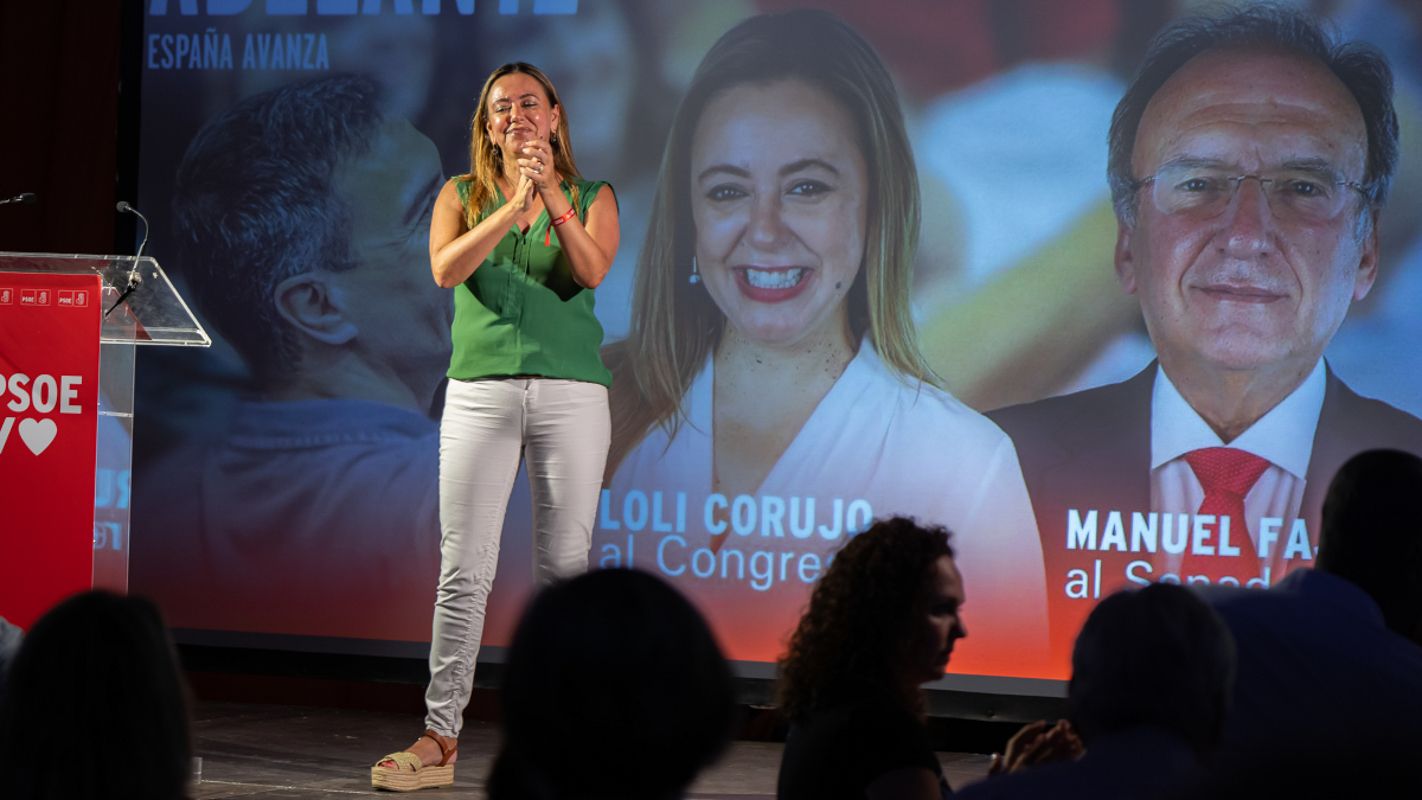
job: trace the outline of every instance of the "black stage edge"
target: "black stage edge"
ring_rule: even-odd
[[[267,704],[406,713],[417,719],[423,715],[423,693],[429,670],[423,657],[363,655],[180,643],[177,649],[196,699],[203,702]],[[1065,714],[1065,701],[1058,697],[1021,696],[935,689],[927,692],[930,736],[935,750],[965,753],[998,752],[1024,721],[1059,718]],[[773,682],[765,677],[738,677],[738,696],[743,708],[743,722],[736,738],[747,741],[783,742],[787,725],[773,705]],[[466,720],[494,723],[501,721],[497,693],[505,665],[495,662],[480,662]],[[502,658],[501,648],[488,648],[489,654]]]

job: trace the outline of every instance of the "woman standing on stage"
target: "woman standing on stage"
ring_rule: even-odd
[[[485,81],[471,125],[471,172],[448,180],[436,200],[430,228],[430,259],[435,282],[456,292],[452,359],[441,427],[440,466],[441,567],[434,617],[425,732],[407,751],[386,756],[371,769],[373,787],[406,790],[452,784],[457,737],[470,693],[505,510],[522,455],[526,456],[532,491],[535,580],[541,583],[585,571],[596,507],[610,439],[608,396],[611,375],[599,357],[602,329],[594,314],[593,289],[605,278],[620,242],[617,203],[608,183],[582,180],[574,161],[564,110],[549,78],[537,68],[522,62],[501,66]]]

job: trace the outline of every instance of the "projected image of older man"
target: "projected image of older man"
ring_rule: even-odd
[[[1120,286],[1136,297],[1159,360],[1126,382],[1004,410],[993,416],[1017,444],[1043,539],[1057,637],[1069,637],[1096,599],[1115,585],[1159,580],[1265,586],[1295,567],[1313,564],[1321,497],[1333,473],[1351,454],[1385,444],[1422,453],[1422,422],[1380,401],[1359,397],[1330,369],[1322,355],[1353,303],[1365,297],[1378,278],[1378,230],[1398,151],[1390,72],[1382,57],[1366,47],[1331,42],[1307,17],[1279,9],[1254,9],[1215,19],[1182,20],[1159,35],[1113,117],[1109,171],[1119,226],[1115,265]]]

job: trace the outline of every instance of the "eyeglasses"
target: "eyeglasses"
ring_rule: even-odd
[[[1331,170],[1316,168],[1294,168],[1259,174],[1237,174],[1231,168],[1210,165],[1174,164],[1163,167],[1153,175],[1135,181],[1132,188],[1136,191],[1150,184],[1152,203],[1161,214],[1182,216],[1204,220],[1217,216],[1225,211],[1245,180],[1256,179],[1265,195],[1271,211],[1281,222],[1307,224],[1325,223],[1336,219],[1347,205],[1350,195],[1342,189],[1352,189],[1368,200],[1369,192],[1362,183],[1340,179]]]

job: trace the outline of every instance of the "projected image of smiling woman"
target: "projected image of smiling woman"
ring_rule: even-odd
[[[997,427],[943,391],[919,354],[910,307],[911,267],[920,224],[916,170],[892,79],[870,45],[837,18],[816,10],[753,16],[722,35],[700,64],[672,123],[647,239],[639,258],[630,335],[604,353],[612,371],[613,443],[595,560],[613,553],[638,521],[618,517],[646,497],[670,509],[678,493],[686,499],[686,522],[642,538],[641,553],[703,604],[733,658],[772,660],[827,556],[874,515],[903,514],[954,529],[963,547],[965,577],[994,621],[964,654],[969,667],[1026,672],[1044,628],[1042,556],[1014,449]]]
[[[759,84],[747,84],[725,90],[706,106],[693,141],[690,160],[692,217],[697,233],[695,256],[706,291],[728,320],[722,341],[751,347],[853,353],[846,298],[860,271],[864,250],[865,208],[868,197],[865,159],[854,139],[854,127],[846,111],[822,91],[794,78]]]

